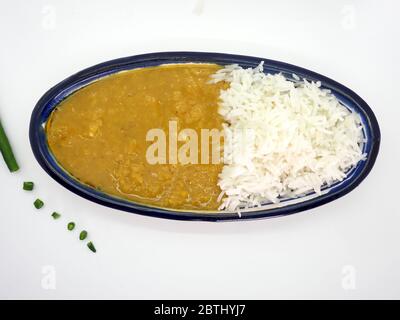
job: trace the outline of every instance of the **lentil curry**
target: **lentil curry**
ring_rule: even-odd
[[[125,71],[105,77],[77,91],[60,103],[51,115],[46,127],[48,143],[53,154],[63,168],[81,182],[108,194],[145,204],[176,209],[215,210],[219,205],[217,199],[221,191],[217,185],[218,175],[222,169],[222,164],[149,164],[146,160],[146,150],[152,142],[146,141],[146,133],[153,128],[162,128],[168,135],[168,122],[175,119],[179,128],[191,128],[198,132],[202,129],[222,129],[223,118],[218,114],[218,102],[219,92],[227,83],[210,84],[209,80],[211,75],[222,67],[214,64],[176,64]]]

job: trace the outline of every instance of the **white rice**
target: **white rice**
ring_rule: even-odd
[[[347,171],[365,157],[362,153],[363,133],[359,116],[340,104],[336,97],[327,90],[320,88],[320,83],[301,81],[299,77],[293,74],[294,82],[290,81],[280,74],[272,75],[263,73],[263,62],[256,68],[243,69],[237,65],[228,65],[212,76],[211,82],[228,81],[231,87],[220,92],[220,107],[219,112],[225,119],[224,167],[219,176],[219,185],[222,190],[220,210],[237,211],[241,208],[253,207],[265,202],[278,203],[281,198],[296,197],[312,191],[320,194],[322,187],[345,179]]]

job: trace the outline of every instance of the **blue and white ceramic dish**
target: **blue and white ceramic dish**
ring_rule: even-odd
[[[289,64],[262,58],[218,53],[190,52],[162,52],[134,56],[113,60],[96,65],[71,76],[58,84],[45,93],[34,108],[31,118],[30,127],[30,143],[35,156],[38,162],[47,173],[62,185],[76,194],[90,200],[109,207],[143,215],[170,219],[215,221],[228,220],[237,220],[272,217],[288,215],[319,206],[334,200],[346,194],[358,186],[370,172],[378,154],[380,142],[380,130],[375,116],[367,103],[351,90],[337,82],[314,72]],[[321,196],[311,193],[300,198],[283,200],[279,205],[266,204],[258,208],[243,211],[240,216],[234,212],[194,212],[157,208],[140,204],[103,193],[78,181],[66,172],[57,162],[48,147],[45,131],[45,124],[54,108],[64,99],[72,93],[94,81],[103,77],[120,71],[172,63],[213,63],[224,65],[236,63],[243,67],[255,67],[264,60],[264,73],[281,73],[291,80],[293,74],[311,81],[320,81],[323,88],[330,89],[343,105],[360,115],[362,121],[365,140],[363,150],[367,155],[366,160],[361,162],[349,172],[346,179],[329,187],[324,188]]]

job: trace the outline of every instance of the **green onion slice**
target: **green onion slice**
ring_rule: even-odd
[[[67,228],[70,232],[71,231],[75,228],[75,223],[74,222],[70,222],[69,224],[68,222]]]
[[[44,202],[40,199],[36,199],[34,202],[34,205],[36,209],[40,209],[44,206]]]
[[[24,182],[23,185],[23,190],[30,191],[32,191],[34,188],[34,183],[32,182]]]
[[[87,245],[87,246],[91,251],[95,253],[96,252],[96,248],[94,246],[92,242],[88,242]]]

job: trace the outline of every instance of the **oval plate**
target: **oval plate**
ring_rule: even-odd
[[[127,57],[105,62],[86,69],[64,80],[46,92],[36,105],[31,116],[30,129],[30,141],[33,152],[37,160],[44,170],[59,183],[76,194],[97,203],[113,208],[144,215],[156,217],[183,220],[200,220],[209,221],[236,220],[273,217],[288,215],[319,206],[334,200],[346,194],[358,186],[369,173],[373,166],[379,150],[380,140],[380,130],[375,116],[369,106],[354,92],[337,82],[326,77],[306,69],[285,63],[262,58],[218,53],[188,52],[161,52]],[[367,159],[360,162],[348,172],[346,179],[329,187],[323,189],[322,196],[311,193],[299,198],[286,200],[276,205],[266,204],[258,208],[241,212],[240,218],[236,212],[195,212],[156,208],[139,204],[103,193],[83,184],[63,170],[53,156],[48,146],[44,126],[50,114],[59,103],[73,92],[104,76],[124,70],[174,63],[213,63],[224,65],[236,63],[243,67],[255,67],[264,60],[264,73],[281,73],[290,80],[293,74],[310,81],[320,81],[323,88],[330,89],[342,104],[361,116],[364,136],[366,141],[363,146],[363,150],[367,155]]]

